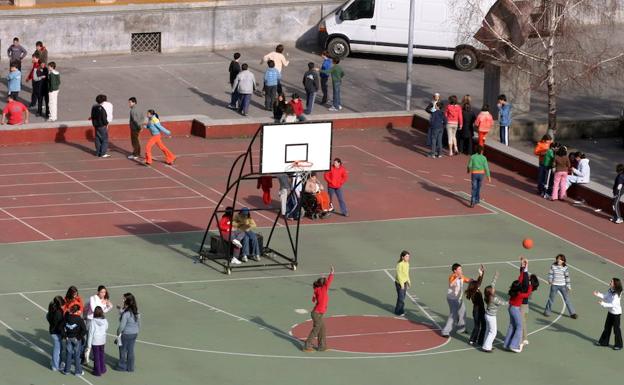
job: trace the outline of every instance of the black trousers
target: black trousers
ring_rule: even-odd
[[[466,136],[462,135],[463,133],[462,131],[461,133],[458,137],[458,150],[467,155],[472,155],[473,151],[473,137],[471,136]]]
[[[621,316],[620,314],[616,315],[614,314],[608,313],[606,318],[603,332],[599,340],[599,343],[604,346],[608,346],[610,339],[612,328],[615,335],[615,342],[614,346],[622,348],[623,344],[620,326],[620,320]]]
[[[485,312],[477,308],[473,308],[473,314],[474,326],[469,341],[474,344],[475,343],[479,345],[483,345],[485,335],[486,327]]]

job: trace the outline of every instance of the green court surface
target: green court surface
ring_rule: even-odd
[[[308,225],[302,227],[300,266],[295,272],[285,269],[235,271],[231,276],[193,261],[202,234],[194,232],[186,233],[0,245],[2,264],[0,274],[0,383],[5,385],[102,384],[162,385],[171,384],[255,384],[270,385],[303,384],[492,384],[610,384],[622,379],[618,361],[622,353],[593,346],[601,331],[606,313],[592,295],[592,289],[605,290],[609,277],[621,275],[621,268],[491,206],[490,214],[338,224]],[[580,319],[569,318],[558,298],[551,318],[541,316],[549,290],[545,282],[533,296],[528,326],[530,343],[520,355],[498,349],[493,355],[483,353],[467,344],[468,335],[454,335],[446,344],[430,350],[400,354],[351,353],[338,351],[302,353],[298,342],[288,334],[292,326],[308,320],[311,306],[311,282],[333,264],[337,273],[330,291],[329,315],[375,315],[392,317],[395,295],[392,277],[398,254],[403,248],[412,252],[412,284],[406,318],[423,323],[444,323],[448,310],[445,298],[450,263],[461,262],[467,274],[475,277],[479,263],[486,265],[485,285],[497,270],[499,295],[505,299],[508,286],[517,276],[517,258],[524,254],[531,260],[529,269],[544,279],[555,254],[566,253],[571,266],[572,298]],[[111,336],[106,345],[108,372],[101,378],[87,373],[82,379],[49,371],[50,342],[43,310],[54,295],[63,295],[69,283],[77,285],[86,300],[100,283],[106,284],[115,300],[128,290],[136,295],[144,321],[136,348],[136,372],[131,374],[112,371],[118,355]],[[499,339],[506,330],[509,318],[505,307],[498,315]],[[521,249],[521,238],[532,237],[536,246],[531,250]],[[113,335],[118,320],[111,312],[108,317]],[[468,307],[468,329],[471,325],[471,303]]]

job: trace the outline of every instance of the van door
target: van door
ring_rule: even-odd
[[[355,0],[344,9],[339,16],[342,22],[339,27],[348,38],[350,45],[352,51],[367,52],[374,52],[374,48],[376,39],[376,19],[375,6],[376,0]]]
[[[409,26],[409,0],[378,0],[377,33],[377,41],[376,52],[391,54],[400,54],[402,55],[407,53]]]

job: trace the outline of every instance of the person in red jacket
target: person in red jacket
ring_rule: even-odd
[[[293,93],[291,101],[289,103],[293,110],[293,111],[297,118],[297,121],[304,121],[306,120],[304,114],[304,107],[303,102],[301,98],[297,93]]]
[[[458,103],[457,96],[453,95],[448,98],[449,102],[448,106],[444,112],[447,119],[447,131],[449,151],[449,156],[451,156],[459,154],[456,135],[459,128],[463,127],[463,118],[462,107]]]
[[[228,241],[235,247],[235,251],[229,263],[237,265],[242,263],[235,255],[239,253],[243,246],[241,242],[244,237],[245,237],[245,233],[240,231],[233,227],[232,219],[233,219],[233,207],[226,207],[225,211],[218,223],[218,226],[222,239],[227,242]]]
[[[261,176],[257,181],[257,188],[259,189],[261,188],[263,192],[263,197],[262,195],[263,202],[265,205],[269,205],[272,201],[271,193],[270,191],[273,186],[272,181],[273,176]]]
[[[337,197],[339,202],[341,212],[343,216],[348,217],[348,211],[343,196],[342,188],[348,177],[348,172],[342,164],[341,158],[335,158],[329,171],[324,174],[324,178],[327,183],[330,200],[330,203],[333,202],[334,193]]]
[[[329,289],[334,277],[334,267],[331,266],[329,274],[327,278],[323,277],[319,278],[313,283],[314,293],[312,300],[315,302],[315,306],[311,313],[311,315],[313,322],[313,327],[308,337],[305,342],[304,349],[305,352],[313,352],[312,343],[316,337],[318,340],[318,351],[327,351],[326,338],[326,332],[323,320],[323,316],[326,312],[329,299],[328,292]]]

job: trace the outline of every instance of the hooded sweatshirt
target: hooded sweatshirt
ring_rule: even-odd
[[[64,338],[71,338],[82,339],[86,334],[86,326],[84,321],[79,314],[71,314],[67,313],[64,318],[62,334]]]
[[[106,335],[108,328],[108,323],[106,319],[102,318],[94,318],[91,323],[88,334],[87,345],[89,348],[93,345],[98,346],[105,345],[106,341]]]

